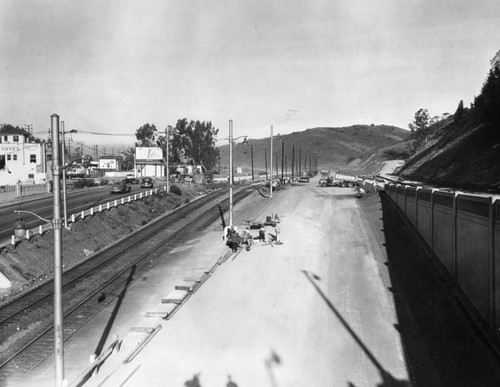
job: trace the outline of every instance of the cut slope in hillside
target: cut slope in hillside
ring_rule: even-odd
[[[409,179],[422,181],[430,184],[443,185],[460,188],[496,191],[500,190],[500,128],[498,124],[489,124],[479,123],[473,112],[468,112],[459,123],[452,122],[435,134],[424,149],[407,162],[400,172],[400,176]]]
[[[484,83],[479,96],[475,97],[474,102],[470,109],[464,109],[462,100],[453,117],[453,121],[433,133],[431,139],[424,148],[408,161],[407,165],[399,172],[402,177],[418,180],[428,183],[468,189],[478,189],[496,192],[500,192],[500,62],[493,65]],[[425,132],[425,138],[429,129],[433,132],[432,128],[422,128]]]

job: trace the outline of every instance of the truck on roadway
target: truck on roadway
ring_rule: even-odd
[[[318,185],[322,187],[353,187],[358,185],[358,177],[339,173],[334,173],[334,176],[325,177],[318,180]]]

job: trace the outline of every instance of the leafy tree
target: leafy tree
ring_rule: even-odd
[[[480,119],[486,122],[500,122],[500,66],[496,66],[491,69],[489,74],[482,88],[480,95],[475,98],[474,107],[476,111],[479,115]]]
[[[414,119],[409,125],[411,131],[410,138],[410,142],[409,149],[411,154],[414,154],[418,148],[427,142],[430,133],[429,129],[430,123],[430,117],[427,109],[420,108],[415,114]]]
[[[215,138],[218,133],[218,129],[214,128],[211,122],[189,121],[186,118],[178,120],[175,127],[172,132],[172,157],[175,162],[182,162],[186,160],[193,165],[201,165],[203,170],[213,169],[217,162],[219,154],[219,149],[215,146],[216,140]]]
[[[135,147],[131,147],[120,153],[122,156],[122,169],[125,170],[132,170],[134,167]]]
[[[136,146],[144,147],[148,147],[157,146],[157,130],[154,124],[147,123],[136,130],[136,137],[138,141],[136,142]]]

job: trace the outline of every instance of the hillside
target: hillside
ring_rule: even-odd
[[[385,152],[392,150],[397,154],[406,147],[404,141],[408,136],[410,132],[397,127],[384,125],[353,125],[355,126],[337,128],[329,127],[321,127],[308,129],[304,131],[273,137],[274,169],[277,161],[281,172],[281,161],[282,141],[284,141],[286,170],[290,171],[292,156],[292,147],[295,146],[295,158],[297,162],[300,153],[302,157],[302,167],[305,159],[309,166],[309,159],[318,159],[318,169],[328,169],[335,170],[340,169],[359,170],[369,166],[375,170],[382,160],[390,158]],[[251,170],[251,146],[253,146],[254,170],[265,170],[265,153],[267,152],[268,169],[270,162],[270,137],[263,139],[248,139],[248,147],[238,143],[233,147],[235,167],[242,167],[246,173]],[[221,157],[221,167],[223,171],[228,169],[229,159],[229,145],[220,147]]]
[[[469,112],[459,123],[452,122],[441,130],[434,133],[431,140],[427,146],[410,159],[401,171],[399,175],[404,178],[442,186],[448,186],[466,189],[475,189],[498,192],[500,188],[500,125],[481,123],[476,120],[473,112]]]
[[[475,98],[475,102],[470,109],[465,109],[441,127],[431,128],[431,134],[427,142],[407,163],[400,171],[401,178],[421,181],[425,183],[458,188],[496,192],[500,192],[500,68],[496,67],[491,70],[479,96]]]

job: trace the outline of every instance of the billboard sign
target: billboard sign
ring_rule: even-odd
[[[136,147],[136,160],[161,160],[163,159],[163,155],[162,148],[158,147]]]
[[[99,169],[104,169],[117,170],[117,160],[115,159],[99,159]]]

